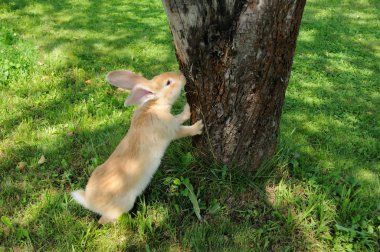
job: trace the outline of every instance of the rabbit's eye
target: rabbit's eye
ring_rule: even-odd
[[[173,82],[171,80],[167,80],[166,85],[167,86],[168,86]]]

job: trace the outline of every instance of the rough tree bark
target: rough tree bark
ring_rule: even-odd
[[[279,125],[285,93],[288,83],[301,19],[306,0],[162,0],[167,14],[180,67],[188,81],[186,88],[188,101],[191,107],[193,122],[203,118],[206,128],[202,137],[194,139],[194,144],[205,153],[210,153],[218,160],[230,166],[237,166],[254,170],[267,158],[273,155],[276,148]]]

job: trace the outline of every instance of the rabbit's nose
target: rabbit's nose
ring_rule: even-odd
[[[182,82],[184,86],[186,83],[186,79],[182,72],[178,72],[178,73],[180,76],[181,84]]]

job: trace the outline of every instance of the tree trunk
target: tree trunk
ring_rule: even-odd
[[[202,118],[205,124],[205,133],[200,137],[194,139],[195,146],[204,153],[211,154],[215,159],[232,167],[237,165],[254,171],[265,159],[272,157],[276,149],[280,120],[285,93],[287,87],[301,19],[306,0],[162,0],[167,14],[181,71],[185,74],[188,82],[186,87],[187,97],[192,113],[192,122]]]

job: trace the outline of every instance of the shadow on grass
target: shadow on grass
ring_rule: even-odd
[[[57,66],[47,66],[54,68],[54,72],[64,77],[58,84],[60,96],[53,100],[38,104],[27,104],[21,114],[9,116],[4,122],[4,130],[2,134],[4,138],[25,118],[37,119],[47,119],[49,123],[53,123],[58,118],[62,117],[55,113],[63,113],[71,106],[92,94],[98,87],[81,85],[87,80],[83,77],[75,76],[75,70],[82,70],[88,78],[100,75],[105,76],[107,70],[126,68],[139,71],[148,77],[171,69],[175,65],[173,48],[169,34],[168,26],[163,25],[162,18],[164,14],[160,5],[145,2],[139,3],[133,2],[121,3],[98,1],[92,1],[87,4],[81,2],[75,3],[68,1],[25,1],[20,0],[2,3],[5,7],[9,7],[16,14],[3,17],[2,21],[13,26],[27,37],[31,36],[36,40],[40,50],[46,54],[59,50],[64,62]],[[26,97],[34,96],[30,89],[20,96]],[[115,93],[110,90],[103,88],[110,99]],[[149,40],[150,48],[143,48]],[[24,22],[18,22],[18,18],[24,20]],[[48,94],[50,90],[42,90]]]
[[[94,247],[97,243],[99,247],[112,246],[109,248],[125,247],[125,242],[116,235],[125,236],[130,229],[126,227],[122,230],[112,230],[112,226],[102,228],[97,224],[98,216],[75,203],[69,195],[70,191],[84,187],[92,170],[99,164],[105,161],[124,135],[127,128],[123,129],[119,127],[124,123],[122,118],[104,126],[79,130],[69,137],[65,133],[55,138],[51,148],[47,149],[40,145],[20,144],[16,147],[7,150],[0,168],[5,175],[1,177],[0,189],[2,193],[2,199],[0,207],[2,216],[8,216],[13,222],[15,228],[13,232],[7,231],[7,227],[0,225],[6,232],[0,234],[0,243],[7,248],[34,249],[60,249],[67,250]],[[27,166],[21,170],[16,168],[17,160],[27,160]],[[17,231],[20,227],[28,230],[28,237],[18,237]],[[36,159],[43,152],[47,162],[40,165],[36,164]],[[128,244],[137,247],[136,243],[143,248],[139,241]],[[96,237],[104,239],[103,244],[99,243]],[[134,234],[128,234],[135,240]],[[113,235],[107,234],[109,230]],[[118,235],[116,231],[121,231]]]
[[[289,172],[294,179],[308,183],[316,183],[336,207],[336,212],[332,222],[328,225],[335,241],[342,246],[343,240],[361,248],[377,249],[376,233],[367,232],[367,223],[376,227],[380,224],[375,217],[379,215],[378,200],[380,196],[379,185],[380,139],[380,114],[376,111],[380,104],[380,98],[378,82],[380,65],[379,50],[374,32],[378,30],[379,13],[374,11],[380,7],[378,2],[370,0],[368,5],[352,1],[340,2],[336,1],[329,7],[326,2],[308,2],[304,16],[293,69],[292,78],[285,101],[281,138],[282,146],[290,151],[289,158],[291,162]],[[342,226],[347,228],[338,230],[337,226]],[[345,190],[350,190],[351,195],[347,195]],[[351,13],[348,9],[356,10]]]
[[[64,127],[67,131],[60,130],[45,143],[42,139],[20,141],[1,153],[1,169],[6,175],[0,177],[3,197],[0,203],[1,215],[15,217],[18,212],[22,213],[28,203],[38,203],[39,195],[49,189],[66,192],[70,191],[74,182],[77,188],[85,184],[91,169],[106,159],[126,132],[129,122],[130,112],[123,112],[125,118],[112,116],[116,112],[121,114],[124,95],[118,95],[114,89],[95,80],[95,85],[83,85],[87,79],[97,75],[105,76],[105,69],[126,68],[140,71],[148,77],[170,69],[175,65],[170,39],[168,27],[162,24],[163,10],[156,4],[131,2],[123,5],[99,1],[90,1],[87,6],[80,6],[82,2],[56,1],[1,1],[0,6],[5,6],[12,11],[8,16],[4,15],[1,21],[10,26],[15,30],[36,41],[42,54],[53,54],[58,50],[66,59],[57,66],[47,62],[47,69],[42,70],[50,75],[52,89],[41,90],[40,86],[34,92],[18,89],[15,94],[32,101],[20,108],[20,113],[7,115],[1,130],[2,138],[6,139],[14,134],[22,124],[29,125],[28,131],[37,131]],[[55,247],[61,245],[56,241],[64,238],[64,232],[73,230],[52,220],[59,210],[54,211],[54,202],[42,206],[34,219],[21,224],[30,227],[30,234],[34,248]],[[1,232],[0,243],[10,247],[17,246],[17,242],[11,239],[7,241]],[[53,99],[40,99],[41,93],[58,93]],[[36,161],[42,153],[46,158],[44,165],[37,165]],[[26,161],[27,165],[19,171],[16,164],[21,161]],[[62,205],[62,195],[55,197],[58,203]],[[148,48],[144,48],[147,40],[151,41]],[[48,226],[44,231],[37,230],[42,226]],[[76,74],[77,69],[85,74]],[[75,230],[82,225],[73,225]],[[53,76],[58,74],[58,79]]]
[[[69,61],[65,67],[70,67],[70,65],[79,66],[88,71],[99,70],[105,67],[123,67],[127,66],[142,72],[149,77],[172,67],[174,62],[174,54],[168,26],[163,24],[166,19],[160,3],[143,2],[139,3],[132,1],[123,2],[113,1],[106,2],[97,0],[87,3],[79,2],[75,3],[67,1],[13,1],[8,6],[18,15],[4,17],[3,21],[16,25],[17,29],[28,36],[33,35],[40,45],[40,49],[48,53],[57,50],[62,50]],[[26,23],[16,24],[16,16],[22,17]],[[148,50],[153,52],[152,56],[147,54]]]
[[[369,13],[367,22],[358,22],[351,17],[352,13],[345,13],[348,4],[338,4],[320,17],[326,7],[324,3],[309,3],[302,26],[302,31],[306,34],[312,31],[313,39],[299,40],[294,67],[295,76],[289,86],[289,91],[286,98],[284,111],[283,128],[290,131],[295,128],[295,135],[287,133],[282,134],[283,142],[297,147],[302,154],[308,156],[306,160],[316,162],[318,167],[308,168],[327,172],[336,169],[356,175],[362,168],[374,173],[380,172],[374,164],[380,161],[379,151],[380,147],[379,139],[380,133],[378,123],[380,116],[376,111],[380,104],[378,85],[380,63],[377,50],[367,38],[374,38],[373,33],[377,26],[375,21],[378,16],[375,12]],[[349,7],[364,11],[365,6],[358,3],[353,3]],[[302,136],[302,142],[298,143],[294,142],[294,135]],[[371,1],[371,7],[376,8],[376,1]],[[367,181],[362,178],[358,178],[364,185]],[[309,149],[300,147],[300,145],[310,147],[314,152]],[[375,200],[375,193],[370,201]],[[316,51],[319,55],[315,56]]]
[[[295,225],[289,226],[282,214],[283,209],[273,209],[270,204],[262,204],[266,199],[266,191],[262,187],[266,179],[271,176],[267,170],[260,175],[263,179],[259,182],[251,181],[251,177],[241,171],[231,172],[213,164],[203,165],[200,171],[197,161],[188,162],[183,160],[183,154],[193,152],[187,140],[173,143],[170,147],[157,174],[140,199],[144,199],[144,204],[139,200],[131,214],[133,219],[125,222],[125,218],[120,221],[121,230],[133,231],[125,237],[134,241],[122,243],[121,247],[139,250],[145,249],[145,243],[149,244],[150,248],[171,249],[173,244],[178,244],[178,248],[207,249],[259,249],[303,248],[312,242],[303,237]],[[48,249],[77,247],[88,248],[108,230],[117,230],[116,227],[101,227],[96,225],[98,216],[84,209],[71,200],[68,194],[71,190],[84,187],[92,170],[107,158],[123,135],[119,126],[121,122],[117,121],[95,129],[82,129],[69,138],[65,135],[58,136],[52,148],[47,151],[39,146],[20,145],[14,149],[10,149],[8,153],[15,153],[14,160],[27,159],[32,153],[44,153],[47,161],[42,165],[29,165],[22,171],[13,168],[17,162],[9,160],[12,164],[5,164],[7,173],[3,180],[11,181],[12,187],[3,184],[3,203],[8,207],[1,213],[6,216],[17,216],[18,221],[17,225],[28,230],[32,247],[36,249],[44,248]],[[170,194],[170,185],[165,184],[167,177],[178,178],[189,178],[195,189],[202,208],[201,214],[207,222],[199,222],[194,213],[189,198]],[[148,207],[154,208],[157,202],[167,209],[168,215],[161,226],[155,225],[140,238],[141,215],[146,203]],[[214,199],[221,204],[222,210],[215,214],[210,214],[209,209]],[[12,248],[19,243],[14,240],[5,238],[3,245]],[[146,217],[154,219],[155,215],[142,214]],[[82,244],[84,238],[90,245]],[[23,199],[28,199],[22,204]]]

